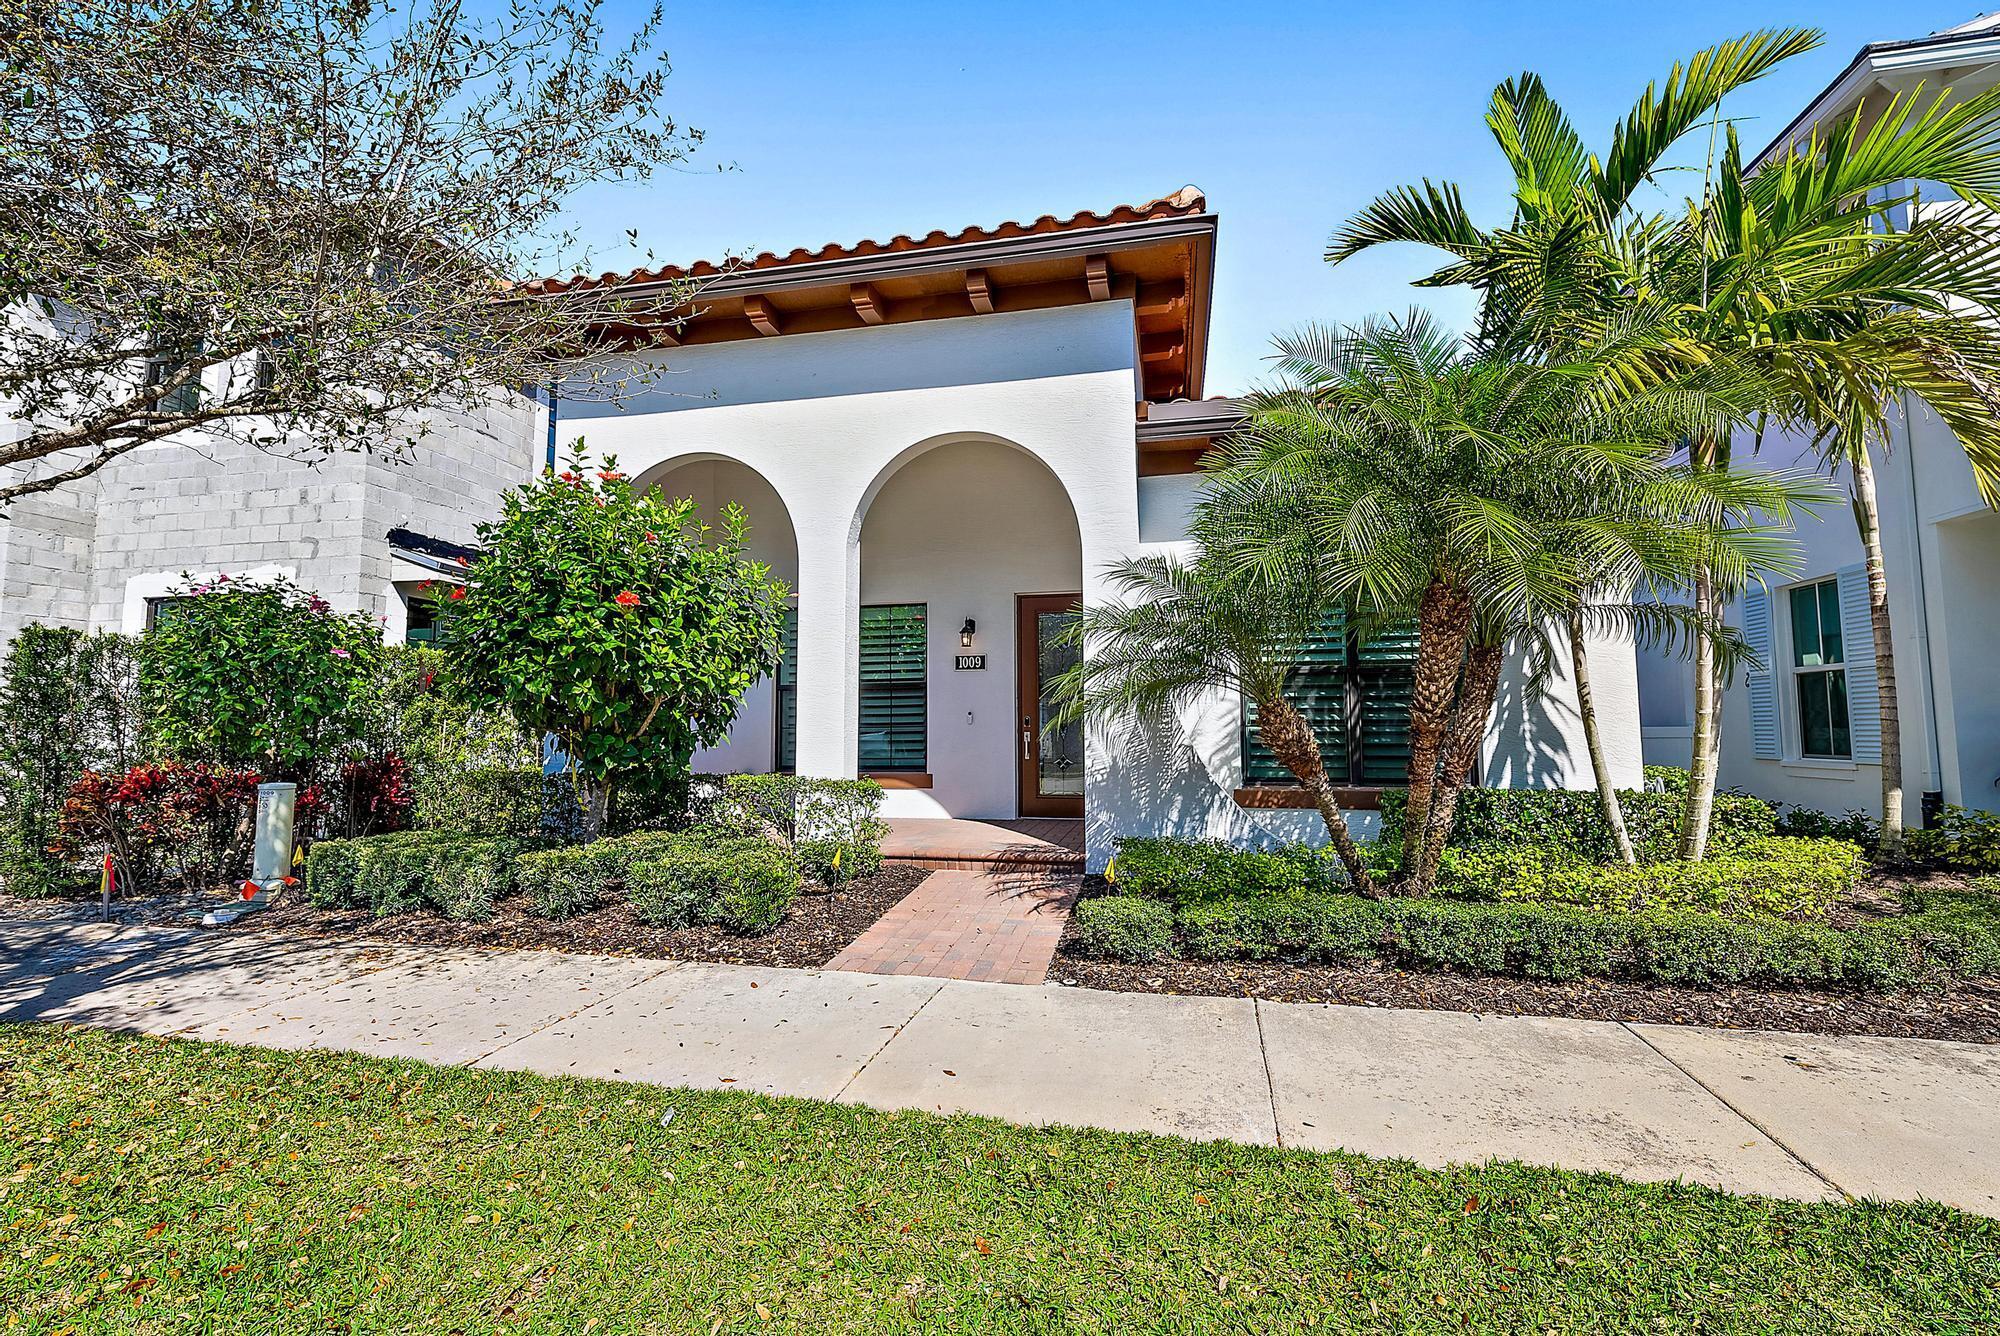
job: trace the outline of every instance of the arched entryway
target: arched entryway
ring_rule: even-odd
[[[1056,474],[1026,450],[992,436],[951,437],[913,447],[883,470],[863,498],[859,528],[860,634],[856,765],[891,789],[889,810],[895,815],[1000,818],[1082,815],[1084,772],[1081,728],[1049,729],[1040,688],[1060,667],[1065,652],[1052,643],[1083,589],[1081,539],[1074,506]]]
[[[781,497],[763,475],[743,463],[718,456],[695,455],[667,461],[641,474],[634,483],[641,488],[656,488],[668,497],[693,499],[704,522],[718,527],[728,505],[741,507],[747,522],[746,551],[751,558],[768,564],[774,577],[796,592],[799,570],[798,548],[791,516]],[[761,772],[792,769],[796,732],[796,697],[791,676],[792,645],[796,634],[796,609],[787,621],[787,661],[776,676],[762,679],[745,693],[726,741],[697,753],[692,762],[697,771],[714,773]]]

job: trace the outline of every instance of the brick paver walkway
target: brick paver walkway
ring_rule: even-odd
[[[829,963],[832,970],[1020,984],[1043,983],[1080,884],[1077,877],[1027,871],[1000,872],[937,870]]]

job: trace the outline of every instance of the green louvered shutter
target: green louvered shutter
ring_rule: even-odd
[[[1410,751],[1409,723],[1417,648],[1417,632],[1414,622],[1383,632],[1356,649],[1356,676],[1361,688],[1359,759],[1360,784],[1367,786],[1399,786],[1407,783]]]
[[[926,606],[921,603],[862,607],[860,619],[860,702],[858,766],[863,771],[923,771],[927,763]]]
[[[1287,687],[1287,696],[1313,726],[1330,780],[1336,784],[1399,785],[1406,782],[1409,751],[1409,716],[1416,646],[1415,624],[1382,633],[1364,643],[1347,635],[1344,617],[1338,612],[1328,615],[1320,634],[1306,647]],[[1246,785],[1289,784],[1296,781],[1257,738],[1255,703],[1245,701],[1244,751]]]
[[[1348,783],[1348,742],[1346,688],[1348,650],[1344,616],[1338,609],[1327,616],[1318,635],[1308,642],[1288,683],[1285,694],[1313,728],[1331,782],[1338,784]],[[1294,778],[1257,736],[1255,702],[1245,700],[1245,783],[1250,786],[1295,783]]]
[[[781,657],[775,676],[778,718],[776,769],[785,772],[793,771],[796,767],[797,700],[796,689],[796,662],[798,629],[797,610],[794,606],[785,612],[781,630]]]

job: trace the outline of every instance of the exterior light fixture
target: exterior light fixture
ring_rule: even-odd
[[[970,648],[973,644],[976,628],[976,622],[969,616],[964,622],[959,633],[959,641],[962,648]]]

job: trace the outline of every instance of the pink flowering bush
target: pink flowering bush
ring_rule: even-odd
[[[369,693],[383,647],[378,628],[366,614],[337,614],[324,599],[283,579],[254,582],[224,575],[211,582],[187,584],[180,597],[165,605],[140,645],[141,678],[151,736],[161,751],[177,757],[259,769],[269,775],[301,780],[317,763],[350,758],[364,734]]]

